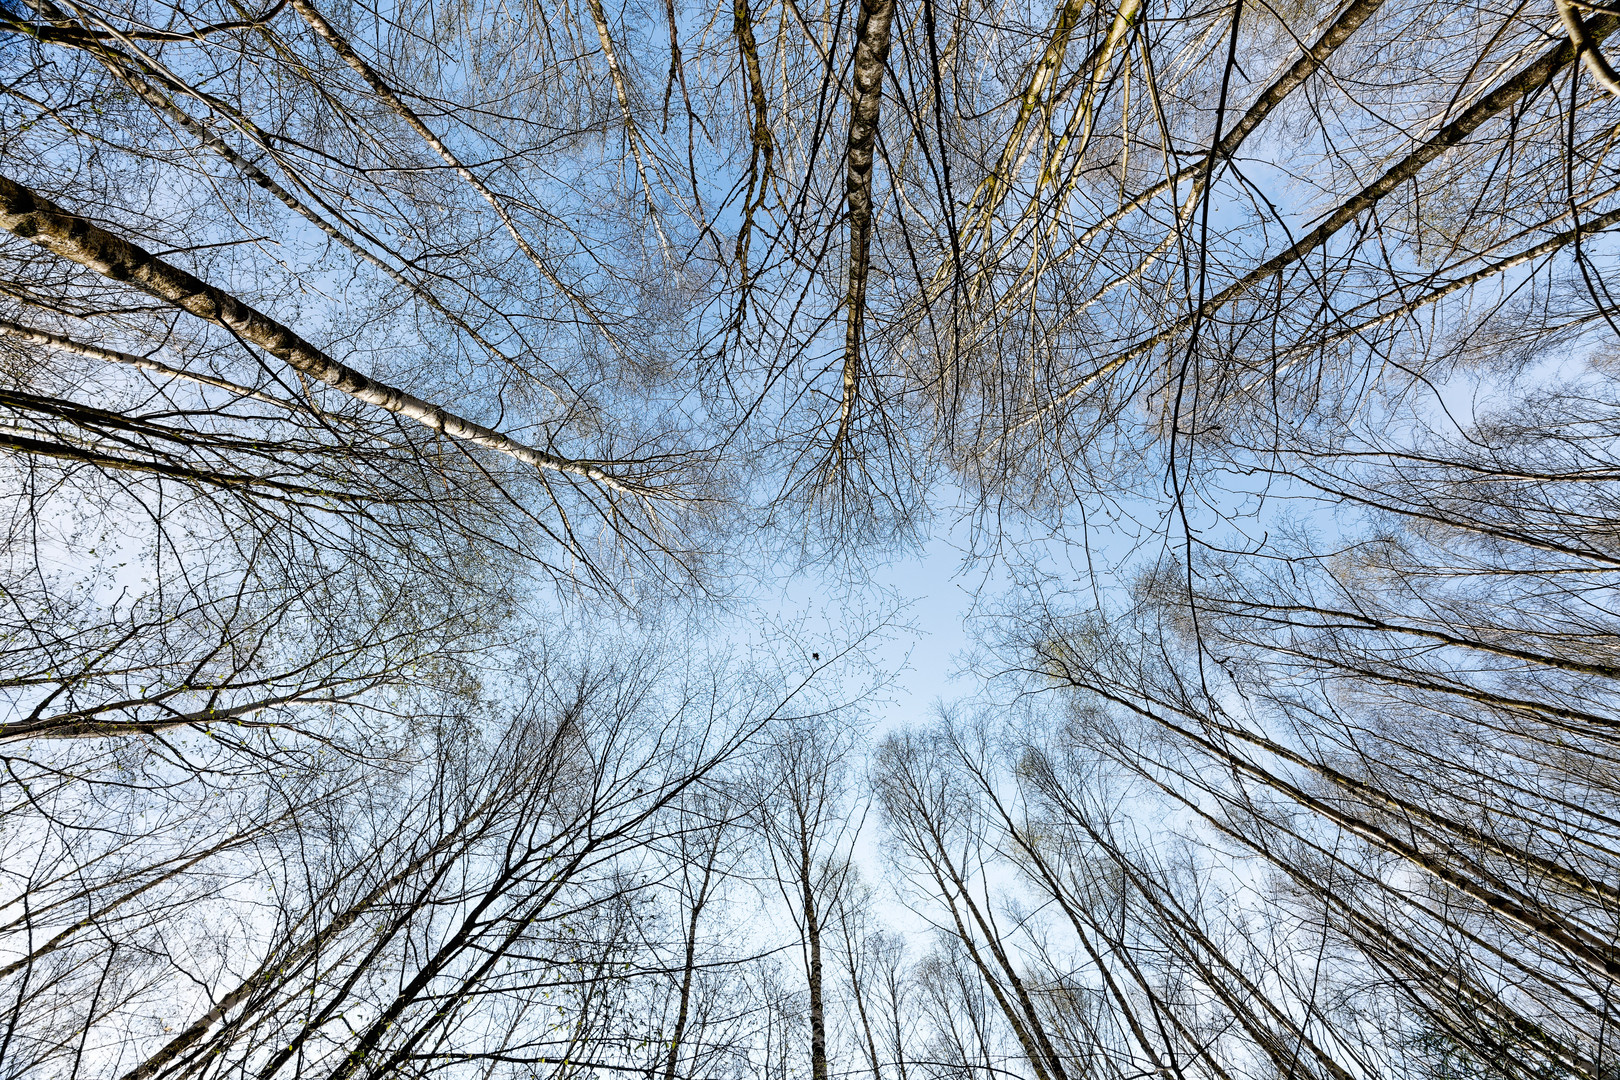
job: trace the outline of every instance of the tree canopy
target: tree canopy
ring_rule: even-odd
[[[0,0],[0,1079],[615,1077],[924,1080],[1620,1076],[1620,308],[1608,283],[1620,252],[1620,8],[1597,2],[745,0],[709,7],[680,0]],[[887,568],[946,531],[1007,586],[976,595],[972,693],[918,727],[884,718]],[[762,623],[760,596],[794,575],[842,590],[858,610],[829,637]]]

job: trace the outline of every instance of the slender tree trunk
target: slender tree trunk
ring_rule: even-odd
[[[800,862],[802,904],[808,961],[809,1016],[811,1031],[811,1050],[812,1080],[827,1080],[829,1073],[826,1043],[826,1031],[823,990],[823,964],[821,952],[821,928],[812,883],[812,857],[807,839],[801,837]]]
[[[702,883],[692,906],[686,932],[684,960],[677,1015],[668,1050],[664,1075],[665,1080],[674,1080],[680,1051],[689,1018],[691,992],[696,963],[696,943],[698,922],[702,911],[707,901],[707,892],[712,873],[712,863],[705,866]]]

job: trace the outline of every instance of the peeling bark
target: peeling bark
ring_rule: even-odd
[[[895,8],[894,0],[863,0],[857,25],[853,67],[853,99],[848,137],[846,187],[850,232],[850,254],[842,402],[839,427],[834,442],[834,459],[843,458],[858,395],[872,227],[872,178],[883,81],[887,68],[891,25]]]

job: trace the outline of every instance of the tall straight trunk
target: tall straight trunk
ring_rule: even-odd
[[[687,926],[683,969],[676,1021],[669,1045],[664,1076],[665,1080],[674,1080],[680,1051],[689,1019],[691,993],[696,963],[696,942],[698,925],[701,913],[708,899],[707,895],[713,869],[712,862],[704,868],[703,880],[693,904]]]
[[[862,1030],[862,1035],[871,1064],[874,1080],[882,1080],[880,1056],[866,1004],[866,991],[861,979],[855,941],[850,931],[848,910],[844,907],[840,913],[840,922],[852,998]]]
[[[852,69],[853,94],[846,159],[846,189],[850,243],[846,338],[839,428],[834,441],[834,455],[841,458],[845,452],[860,386],[860,357],[863,340],[873,216],[872,189],[874,159],[883,83],[890,46],[890,29],[895,10],[894,0],[863,0],[858,19]]]
[[[812,858],[808,842],[801,835],[800,850],[800,878],[802,893],[802,910],[808,959],[807,974],[811,1035],[812,1080],[828,1080],[829,1072],[826,1045],[826,1031],[823,988],[823,965],[821,953],[821,929],[812,884]]]

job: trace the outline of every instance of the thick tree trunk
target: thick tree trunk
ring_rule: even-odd
[[[849,215],[850,254],[843,387],[839,426],[835,441],[835,457],[844,454],[860,386],[860,353],[864,337],[864,324],[872,226],[872,179],[883,82],[886,70],[895,0],[863,0],[857,24],[853,68],[853,95],[847,149],[846,195]]]
[[[445,435],[506,454],[533,467],[575,475],[624,494],[646,494],[646,490],[620,479],[594,463],[568,459],[542,451],[363,374],[334,359],[289,328],[220,289],[79,217],[6,177],[0,176],[0,227],[59,256],[118,281],[124,281],[203,320],[218,325],[285,362],[295,370],[360,401],[408,418]]]

